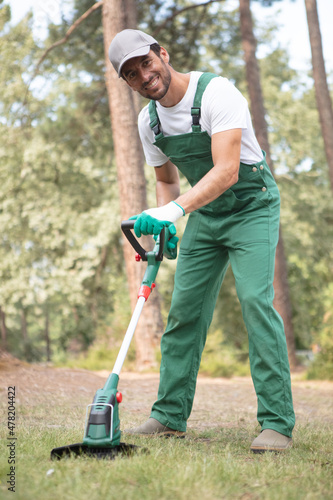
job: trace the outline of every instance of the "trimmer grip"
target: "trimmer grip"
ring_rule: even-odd
[[[135,220],[133,219],[131,220],[121,221],[121,228],[125,236],[130,243],[134,249],[141,257],[143,261],[148,261],[148,252],[142,247],[137,239],[131,230],[134,228]],[[163,228],[160,234],[159,243],[159,247],[158,251],[156,255],[156,261],[163,261],[163,254],[165,238],[165,228]]]

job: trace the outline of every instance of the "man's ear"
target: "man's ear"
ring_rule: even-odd
[[[160,52],[160,56],[161,58],[166,64],[169,63],[170,57],[167,51],[164,47],[161,46]]]

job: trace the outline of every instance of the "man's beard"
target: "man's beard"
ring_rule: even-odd
[[[158,91],[154,92],[154,89],[146,91],[144,87],[139,93],[144,97],[153,100],[158,101],[162,99],[166,94],[168,92],[171,81],[171,73],[164,62],[164,68],[163,75],[161,72],[153,76],[150,81],[145,84],[145,86],[149,86],[152,81],[158,76],[159,78],[158,87],[162,81],[162,88]]]

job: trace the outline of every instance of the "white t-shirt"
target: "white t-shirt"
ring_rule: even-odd
[[[251,164],[259,162],[263,159],[263,155],[254,133],[247,101],[231,82],[223,77],[212,78],[202,96],[200,125],[202,131],[206,131],[211,136],[216,133],[237,128],[242,128],[240,162],[247,164]],[[198,80],[202,72],[191,72],[189,86],[182,100],[174,106],[166,108],[156,101],[157,111],[164,136],[178,135],[192,132],[192,124],[191,109],[196,91]],[[141,110],[138,120],[139,132],[147,164],[154,167],[161,166],[169,160],[158,147],[153,145],[155,141],[155,136],[149,125],[150,121],[148,105]]]

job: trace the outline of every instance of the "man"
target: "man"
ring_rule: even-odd
[[[148,165],[155,167],[157,207],[145,211],[136,218],[134,230],[138,238],[143,234],[158,234],[164,226],[174,227],[173,223],[186,214],[190,214],[180,247],[171,306],[166,329],[161,342],[162,355],[158,396],[148,421],[131,432],[148,435],[184,435],[192,406],[201,357],[216,301],[229,261],[235,277],[236,287],[249,337],[249,353],[252,377],[258,400],[258,419],[262,430],[251,446],[252,452],[283,451],[290,447],[292,442],[291,436],[295,421],[292,399],[288,358],[282,320],[273,307],[273,284],[275,252],[278,239],[280,199],[278,189],[254,134],[246,100],[227,79],[208,73],[193,72],[185,74],[175,71],[169,63],[169,53],[151,36],[136,30],[124,30],[116,35],[110,46],[109,57],[115,69],[131,88],[151,101],[139,114],[139,132]],[[178,169],[186,176],[192,187],[186,193],[180,194]]]

